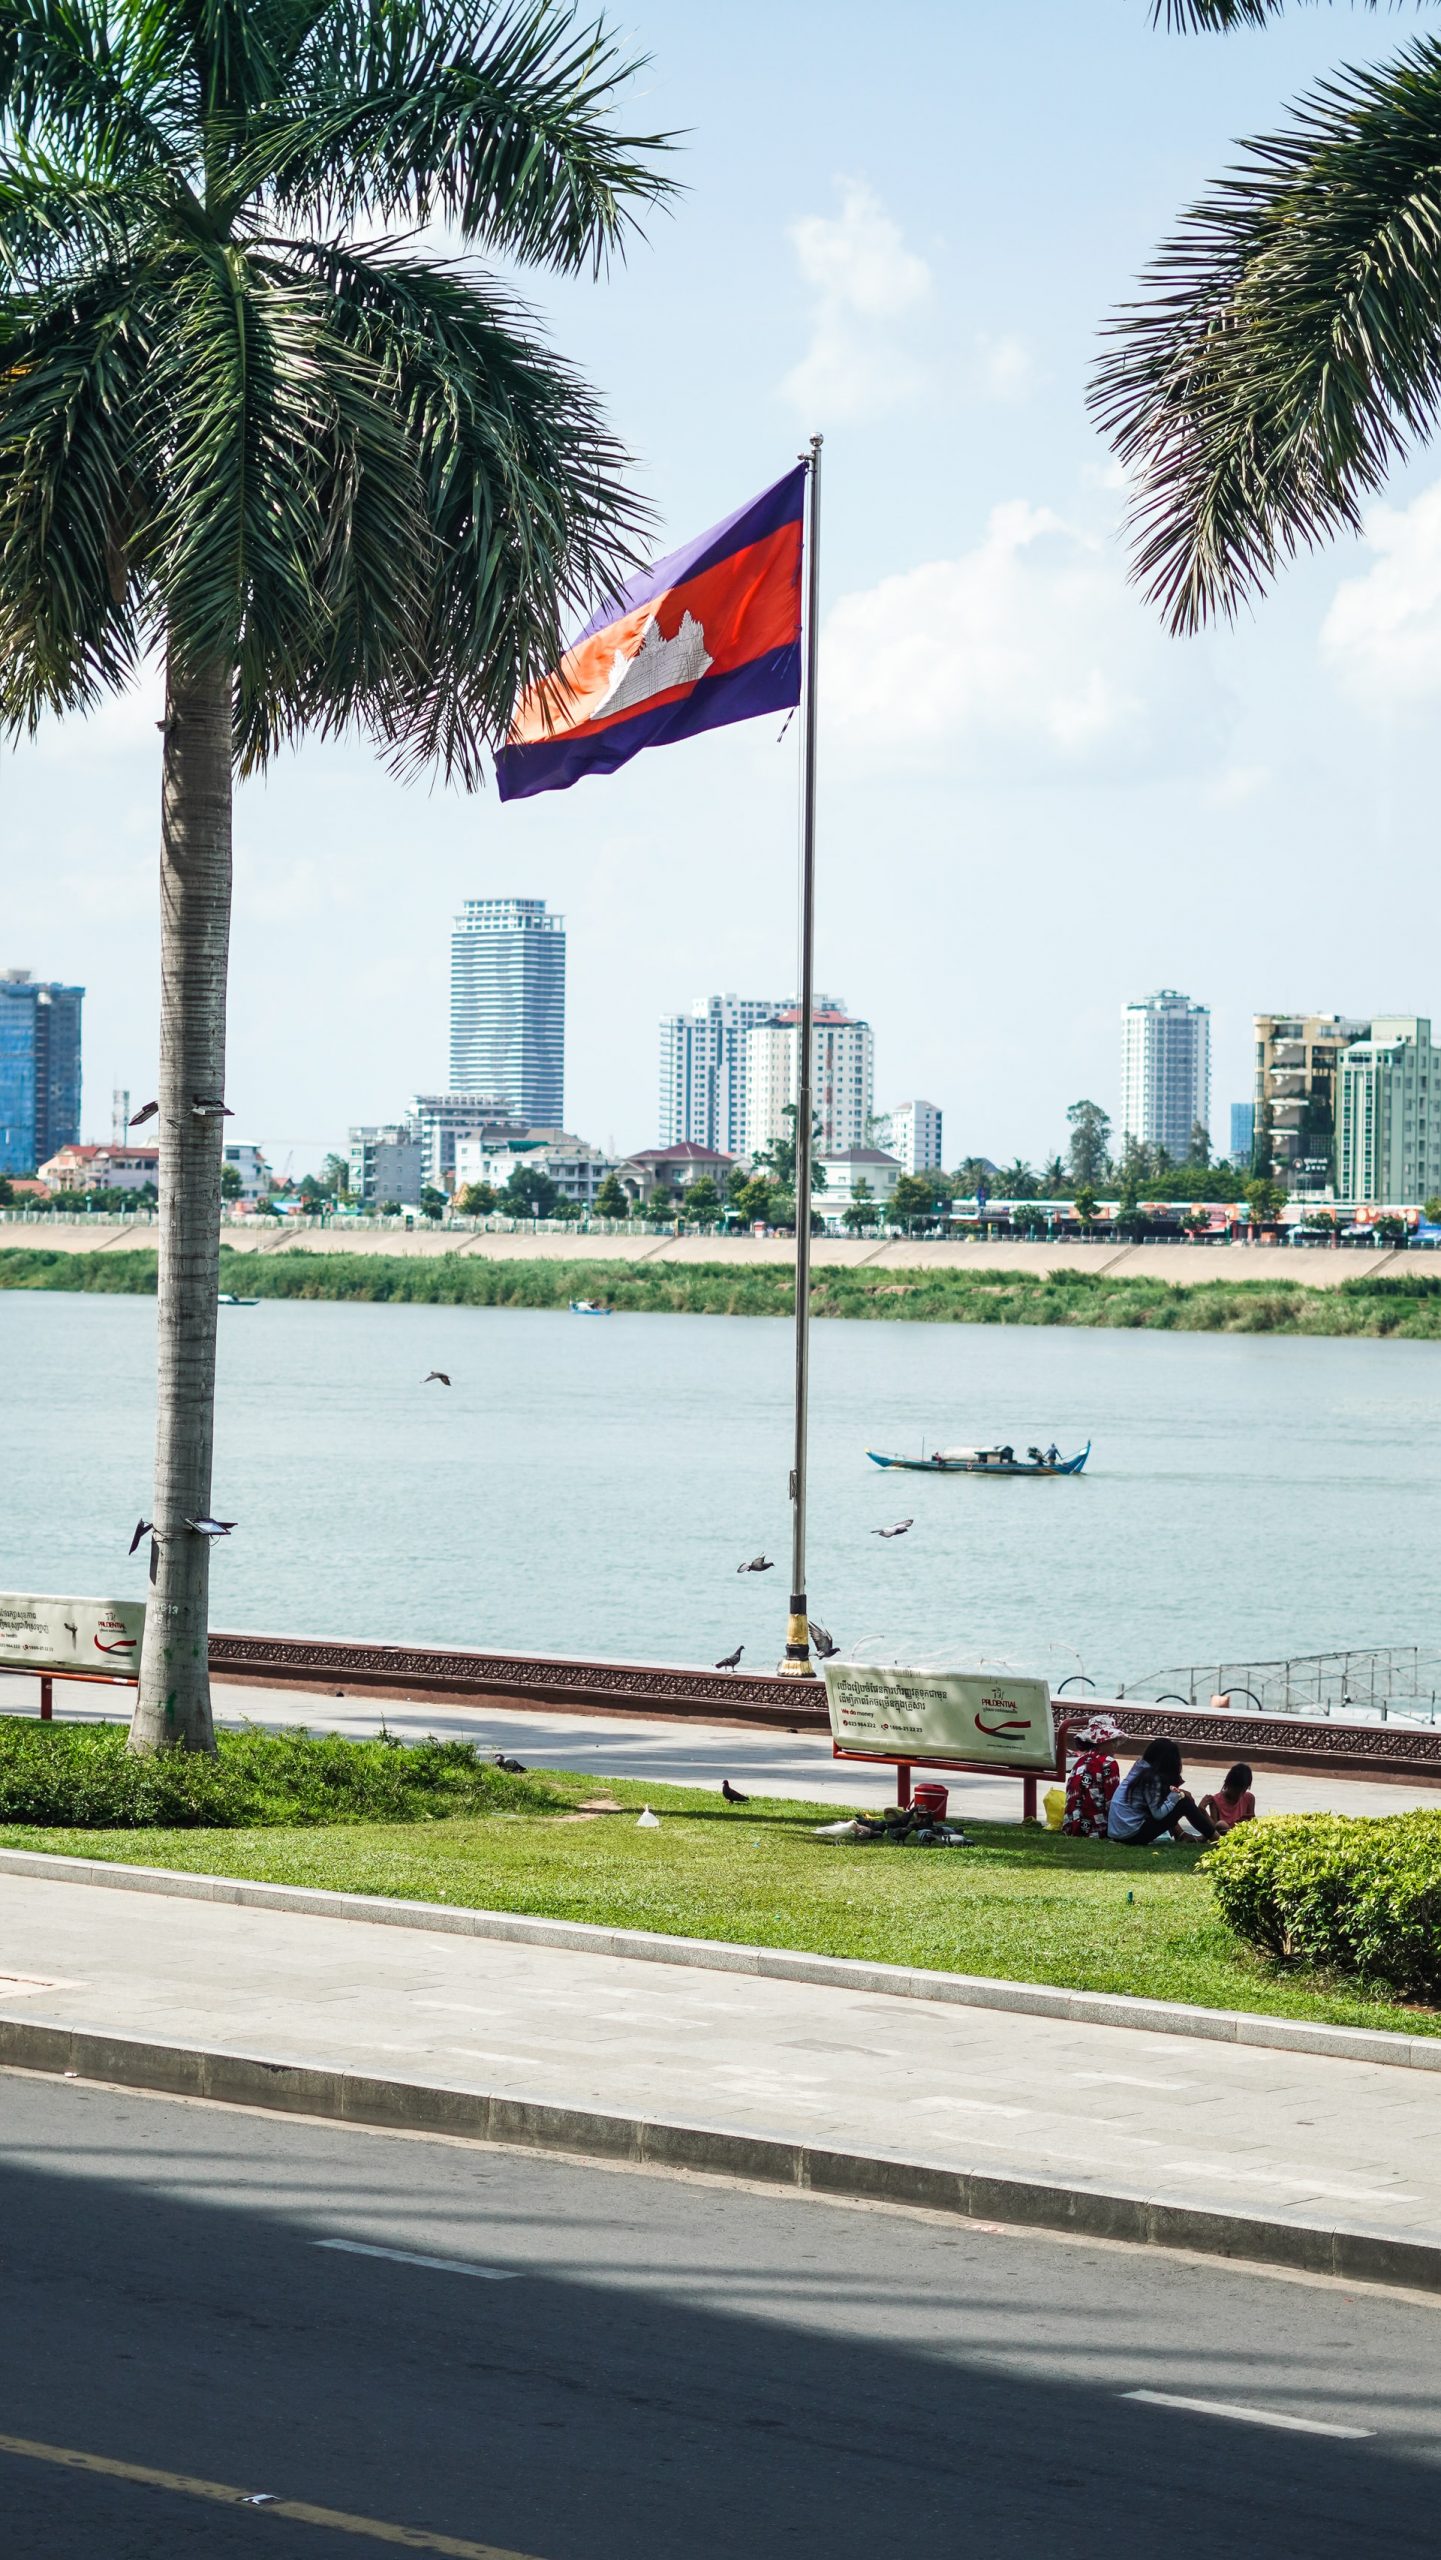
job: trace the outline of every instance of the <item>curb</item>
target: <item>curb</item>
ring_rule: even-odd
[[[548,1948],[796,1982],[879,1995],[1428,2071],[1441,2071],[1441,2038],[1322,2024],[1104,1993],[1048,1986],[543,1918],[69,1857],[58,1853],[0,1849],[0,1871],[56,1881]]]
[[[1366,2231],[1317,2227],[1166,2203],[1138,2196],[946,2168],[901,2158],[836,2151],[790,2140],[439,2087],[214,2050],[167,2046],[80,2028],[0,2018],[0,2066],[204,2101],[254,2107],[385,2130],[430,2134],[645,2167],[719,2174],[823,2197],[916,2207],[961,2218],[1268,2264],[1299,2272],[1441,2293],[1441,2246]]]

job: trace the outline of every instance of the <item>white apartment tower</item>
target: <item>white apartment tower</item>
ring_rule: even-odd
[[[1143,1001],[1128,1003],[1123,1010],[1123,1043],[1121,1136],[1163,1148],[1176,1164],[1189,1160],[1193,1126],[1209,1126],[1210,1082],[1210,1010],[1174,990],[1162,989]]]
[[[866,1146],[872,1114],[873,1078],[873,1036],[870,1025],[849,1016],[842,1002],[817,997],[814,1018],[813,1092],[822,1151]],[[800,1039],[800,1007],[793,1003],[747,1034],[747,1095],[743,1154],[750,1158],[793,1131],[785,1112],[797,1106]]]
[[[782,1011],[782,1000],[720,994],[697,999],[691,1010],[663,1019],[660,1028],[659,1140],[663,1148],[689,1141],[735,1157],[743,1151],[745,1130],[747,1038],[750,1032]]]
[[[871,1124],[872,1143],[898,1160],[905,1172],[913,1174],[942,1168],[942,1113],[939,1107],[923,1099],[914,1099],[876,1117]]]
[[[450,1093],[488,1097],[531,1126],[563,1126],[566,946],[563,918],[547,912],[543,899],[468,899],[454,925],[451,943]]]
[[[1415,1205],[1441,1193],[1441,1051],[1433,1044],[1431,1020],[1423,1017],[1374,1017],[1368,1038],[1345,1047],[1339,1057],[1336,1162],[1336,1193],[1344,1201],[1398,1206]]]

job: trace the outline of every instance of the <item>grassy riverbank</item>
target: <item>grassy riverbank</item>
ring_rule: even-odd
[[[774,1798],[727,1810],[715,1793],[547,1771],[497,1786],[482,1810],[447,1810],[442,1819],[219,1829],[0,1828],[0,1843],[151,1866],[537,1915],[1340,2023],[1437,2034],[1441,2017],[1301,1968],[1277,1968],[1250,1952],[1223,1923],[1196,1850],[1130,1851],[1006,1825],[971,1824],[972,1846],[948,1851],[817,1841],[812,1830],[837,1810]],[[662,1817],[659,1830],[635,1827],[642,1801]],[[608,1801],[618,1810],[584,1815],[581,1806]]]
[[[1441,1275],[1428,1271],[1370,1278],[1363,1273],[1332,1290],[1274,1280],[1170,1282],[1145,1277],[1076,1272],[1036,1275],[1004,1270],[819,1268],[814,1274],[814,1312],[847,1319],[1093,1327],[1441,1340]],[[222,1287],[248,1297],[556,1309],[578,1296],[601,1297],[620,1311],[782,1317],[792,1308],[791,1276],[786,1266],[671,1265],[615,1261],[511,1261],[455,1253],[428,1258],[364,1253],[327,1254],[297,1249],[259,1255],[222,1250]],[[0,1288],[153,1295],[157,1257],[150,1251],[85,1253],[26,1246],[0,1248]]]

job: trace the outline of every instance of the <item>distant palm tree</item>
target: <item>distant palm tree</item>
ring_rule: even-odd
[[[591,397],[503,285],[380,231],[441,221],[495,253],[567,271],[599,267],[641,207],[668,191],[653,162],[659,138],[617,135],[608,117],[634,66],[549,0],[0,0],[0,724],[23,731],[49,712],[81,712],[163,656],[159,1358],[153,1585],[132,1743],[213,1748],[207,1665],[208,1538],[188,1525],[210,1514],[233,778],[307,733],[363,728],[403,774],[432,766],[472,787],[522,688],[556,662],[567,612],[634,559],[641,519]]]
[[[1424,34],[1385,66],[1340,69],[1302,100],[1286,130],[1245,145],[1242,161],[1193,208],[1146,274],[1147,299],[1119,312],[1091,394],[1095,411],[1133,475],[1134,573],[1176,631],[1191,631],[1263,591],[1287,559],[1361,523],[1362,507],[1410,445],[1432,433],[1441,396],[1441,40]],[[1279,14],[1284,0],[1154,0],[1154,17],[1191,30],[1255,26]]]

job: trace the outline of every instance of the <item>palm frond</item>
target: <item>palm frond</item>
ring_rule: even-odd
[[[250,181],[267,181],[286,216],[333,228],[374,220],[420,224],[445,218],[466,238],[527,261],[565,269],[596,268],[623,245],[640,207],[664,202],[674,189],[652,163],[670,146],[668,136],[616,134],[608,120],[619,93],[642,66],[623,55],[602,27],[579,27],[571,9],[555,0],[518,0],[499,10],[493,0],[394,0],[382,10],[336,0],[315,26],[305,55],[314,86],[302,110],[252,124]]]
[[[1179,631],[1230,613],[1265,586],[1281,561],[1360,521],[1361,506],[1409,445],[1431,434],[1441,396],[1441,40],[1419,38],[1392,65],[1341,72],[1302,100],[1288,129],[1250,144],[1239,166],[1193,209],[1146,275],[1147,298],[1117,315],[1091,393],[1093,410],[1133,475],[1134,573]]]
[[[95,172],[163,166],[178,174],[193,155],[187,148],[184,87],[185,49],[181,0],[51,0],[4,0],[0,15],[0,127],[43,152],[52,148],[84,160]]]
[[[145,632],[127,553],[148,512],[130,426],[136,392],[145,377],[153,348],[154,308],[144,285],[127,274],[103,271],[42,306],[11,301],[6,316],[0,384],[0,722],[12,730],[37,726],[43,712],[91,708],[103,692],[126,684],[143,655]]]
[[[1153,23],[1181,31],[1228,31],[1241,27],[1260,27],[1282,14],[1288,0],[1153,0]],[[1379,5],[1398,6],[1401,0],[1351,0],[1351,5],[1373,11]],[[1427,5],[1427,0],[1413,0],[1416,6]]]

